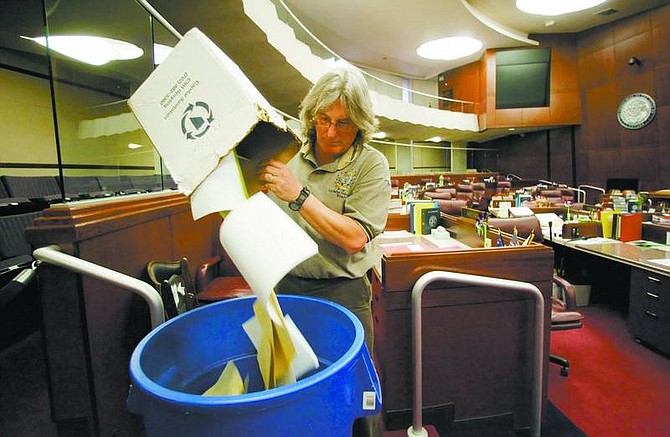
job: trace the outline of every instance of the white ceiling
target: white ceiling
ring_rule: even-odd
[[[469,12],[469,8],[514,33],[525,36],[536,33],[569,33],[578,32],[635,14],[670,2],[669,0],[611,0],[591,9],[558,17],[535,16],[522,12],[515,7],[515,0],[336,0],[283,0],[296,16],[320,39],[336,53],[355,64],[412,78],[431,78],[444,71],[478,60],[485,49],[524,46],[530,45],[491,30]],[[467,58],[456,61],[439,61],[422,59],[414,52],[418,46],[426,41],[450,36],[474,36],[485,44],[481,51]],[[596,14],[609,9],[618,11],[608,15]],[[544,24],[549,20],[556,21],[551,27]]]
[[[539,33],[573,33],[597,26],[670,2],[670,0],[611,0],[593,9],[556,18],[554,26],[544,26],[548,18],[532,16],[517,10],[513,0],[272,0],[285,3],[307,27],[333,51],[354,64],[408,78],[434,79],[439,73],[479,60],[484,49],[526,46],[530,44],[502,34],[485,25],[473,15],[483,16],[507,29],[509,34],[526,37]],[[197,26],[234,60],[264,96],[277,108],[289,114],[297,114],[298,104],[311,85],[298,71],[288,65],[284,56],[267,43],[267,37],[244,13],[241,0],[148,0],[181,34]],[[141,8],[135,0],[114,0],[113,4],[100,0],[47,0],[52,29],[71,34],[97,32],[107,36],[132,41],[145,34],[148,22],[136,19]],[[18,35],[39,35],[42,29],[41,23],[30,19],[32,14],[25,0],[0,0],[0,49],[6,48],[15,51],[30,50],[32,46]],[[422,59],[415,54],[416,47],[427,40],[456,35],[474,36],[485,44],[481,52],[457,61],[439,61]],[[381,128],[399,140],[420,140],[438,135],[451,141],[468,141],[481,142],[509,134],[507,130],[435,132],[431,128],[386,120]],[[69,65],[92,74],[136,82],[147,75],[146,61],[113,63],[103,68],[94,69],[74,63]],[[593,14],[608,9],[618,11],[609,15]],[[33,0],[29,3],[34,8],[39,1]]]

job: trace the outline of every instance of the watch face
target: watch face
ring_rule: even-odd
[[[618,108],[617,115],[617,119],[622,126],[628,129],[640,129],[648,125],[654,117],[656,112],[656,104],[652,97],[643,93],[635,93],[627,96],[622,100]]]

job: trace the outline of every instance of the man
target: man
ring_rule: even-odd
[[[297,266],[276,287],[277,292],[321,297],[341,304],[353,312],[362,322],[368,348],[372,352],[373,330],[370,304],[371,288],[367,273],[377,260],[370,243],[385,227],[390,197],[390,176],[388,163],[383,154],[366,144],[376,129],[376,121],[365,79],[360,72],[350,68],[329,71],[314,85],[301,104],[300,118],[304,137],[308,138],[298,153],[285,165],[273,159],[261,167],[259,176],[275,202],[295,220],[318,244],[319,253]]]

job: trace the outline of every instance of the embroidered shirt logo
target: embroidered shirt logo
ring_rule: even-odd
[[[330,191],[340,198],[344,198],[348,197],[352,190],[355,180],[356,172],[349,170],[351,171],[342,171],[338,173],[335,179],[334,185]]]

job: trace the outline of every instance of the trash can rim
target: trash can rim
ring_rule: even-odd
[[[305,390],[316,384],[337,374],[344,368],[353,364],[357,357],[356,351],[365,345],[362,325],[356,316],[340,304],[323,299],[296,295],[278,295],[280,303],[284,300],[303,300],[312,301],[339,309],[351,321],[355,328],[355,337],[352,343],[343,355],[324,369],[290,384],[266,390],[257,391],[240,395],[218,396],[206,396],[178,391],[167,388],[153,381],[143,370],[140,364],[141,353],[148,342],[163,329],[172,324],[177,323],[185,317],[193,316],[195,312],[211,310],[214,305],[225,304],[226,301],[216,303],[197,308],[167,321],[147,334],[140,342],[132,353],[130,364],[131,383],[140,386],[142,391],[150,392],[154,399],[159,399],[165,402],[177,405],[191,405],[195,403],[201,407],[228,406],[238,404],[250,404],[273,400],[280,395],[285,395]],[[253,300],[255,296],[237,298],[234,300]]]

